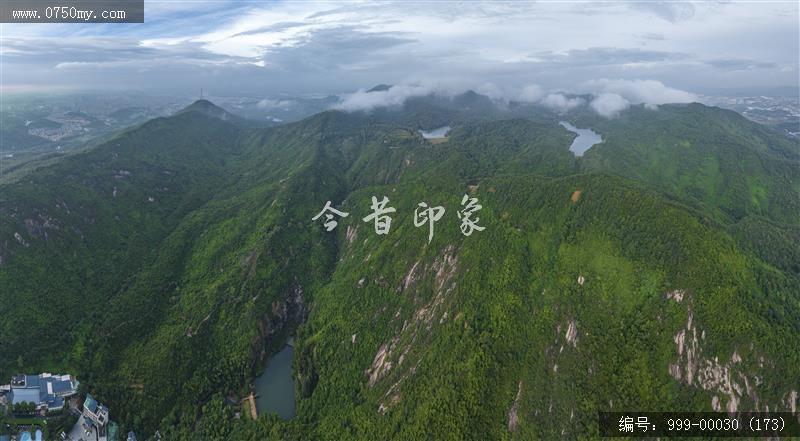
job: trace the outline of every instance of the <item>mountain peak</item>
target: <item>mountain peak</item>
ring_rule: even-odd
[[[207,111],[209,110],[225,112],[225,110],[216,105],[210,101],[205,99],[198,99],[184,109],[184,111],[188,111],[192,110],[199,111],[197,110],[203,111]]]
[[[367,93],[374,92],[388,91],[392,86],[391,85],[383,84],[379,84],[367,91]]]
[[[204,99],[199,99],[194,102],[179,112],[180,113],[193,112],[197,112],[216,118],[227,121],[239,118],[208,100]]]

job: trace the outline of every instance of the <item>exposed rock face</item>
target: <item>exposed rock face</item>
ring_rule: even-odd
[[[681,303],[684,297],[685,292],[682,290],[675,290],[668,293],[667,294],[667,298],[670,299],[674,300],[678,303]]]
[[[307,312],[303,297],[303,292],[302,287],[298,285],[294,285],[288,294],[281,300],[277,300],[271,304],[270,312],[263,316],[258,323],[258,333],[257,337],[253,343],[253,350],[254,358],[260,362],[263,362],[267,355],[267,347],[271,341],[271,337],[277,333],[287,330],[296,326],[305,320]]]
[[[738,349],[733,351],[729,361],[720,361],[719,357],[704,356],[700,342],[705,339],[705,330],[698,331],[697,325],[694,321],[691,299],[683,289],[667,293],[667,298],[681,304],[686,299],[687,315],[687,324],[672,337],[675,343],[678,360],[669,365],[669,374],[678,381],[714,393],[711,399],[711,407],[716,411],[724,410],[731,414],[739,412],[743,399],[748,399],[753,405],[755,411],[769,408],[766,402],[761,402],[756,388],[763,384],[763,375],[757,371],[770,363],[762,356],[758,356],[756,372],[746,371],[746,366],[752,366],[757,363],[747,364]],[[794,412],[797,392],[792,390],[786,394],[787,398],[781,405]],[[755,350],[751,345],[750,350]]]
[[[37,238],[44,236],[44,229],[41,223],[36,220],[30,218],[24,219],[24,224],[29,236]]]
[[[23,247],[27,248],[38,239],[49,240],[48,231],[57,231],[61,229],[57,220],[43,211],[35,210],[24,218],[14,207],[14,211],[8,214],[9,218],[13,219],[20,223],[24,230],[14,232],[13,239]],[[13,255],[7,239],[3,244],[0,248],[0,265],[9,260]],[[7,212],[7,210],[0,210],[0,213]]]
[[[349,226],[347,226],[346,233],[346,239],[348,244],[352,244],[356,237],[357,231],[357,227]]]
[[[518,386],[518,390],[514,401],[508,413],[508,430],[511,432],[515,431],[518,423],[518,413],[523,387],[522,381],[519,381]]]
[[[15,231],[14,237],[20,244],[26,247],[30,246],[29,245],[24,239],[20,233],[16,232]]]
[[[416,282],[416,281],[419,276],[415,273],[420,263],[419,259],[411,268],[403,279],[401,287],[401,291],[405,291],[412,283]]]
[[[389,350],[390,347],[386,343],[381,346],[376,354],[370,369],[368,371],[369,378],[368,383],[370,386],[374,386],[377,381],[387,372],[392,368],[392,362],[387,359],[390,353]],[[393,347],[396,342],[393,338],[391,347]]]
[[[576,324],[574,320],[569,320],[568,326],[565,337],[568,342],[574,346],[572,347],[577,347],[577,342],[578,334]]]
[[[391,373],[396,379],[388,388],[384,395],[384,399],[378,410],[383,413],[400,400],[400,390],[403,380],[416,372],[417,367],[422,360],[420,355],[412,362],[408,361],[413,353],[430,334],[430,330],[436,325],[444,322],[447,315],[445,308],[446,301],[456,285],[451,281],[458,269],[458,259],[455,248],[451,245],[444,249],[442,254],[429,264],[417,260],[411,267],[402,279],[396,291],[400,293],[408,294],[418,306],[411,317],[403,321],[402,326],[394,336],[380,346],[369,368],[365,370],[369,387],[374,387]],[[433,296],[425,301],[417,290],[418,282],[424,278],[432,281],[433,287]],[[400,320],[399,311],[393,320]],[[406,365],[404,369],[399,368]]]
[[[742,394],[742,390],[740,386],[731,380],[731,370],[729,364],[720,364],[716,358],[712,360],[704,359],[701,367],[698,371],[698,377],[700,386],[706,390],[714,390],[719,392],[728,396],[728,401],[726,410],[730,413],[734,413],[738,410],[739,398]]]
[[[788,394],[787,401],[786,405],[790,412],[794,414],[798,413],[797,412],[797,410],[798,392],[795,390],[791,390]]]
[[[678,356],[678,362],[669,366],[669,372],[676,380],[684,382],[689,385],[696,385],[705,390],[717,392],[728,396],[726,409],[730,413],[734,413],[738,410],[742,389],[738,384],[733,381],[730,365],[740,362],[742,358],[735,352],[730,363],[720,363],[716,357],[712,359],[704,358],[700,355],[697,327],[693,322],[693,313],[690,303],[687,307],[687,323],[685,328],[680,330],[673,338]],[[685,292],[680,289],[667,294],[667,298],[671,299],[679,303],[683,301]],[[721,408],[719,398],[714,395],[712,402],[712,408]]]

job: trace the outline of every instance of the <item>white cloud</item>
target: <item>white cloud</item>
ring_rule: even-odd
[[[550,93],[540,103],[541,105],[561,113],[566,112],[583,104],[584,100],[580,98],[569,98],[562,94],[558,93]]]
[[[370,110],[381,107],[392,107],[401,106],[408,98],[431,95],[437,92],[444,92],[432,84],[412,83],[408,84],[401,84],[393,86],[387,90],[367,92],[364,88],[356,92],[345,96],[339,104],[334,107],[341,110],[350,111]]]
[[[798,65],[798,2],[747,2],[678,4],[659,2],[643,4],[611,3],[526,2],[512,5],[500,2],[464,2],[456,13],[447,2],[423,2],[412,8],[401,2],[219,2],[206,4],[147,3],[148,22],[141,26],[52,25],[47,27],[19,24],[4,30],[4,84],[38,82],[45,88],[61,84],[102,86],[116,85],[183,92],[206,86],[212,71],[219,73],[213,87],[223,93],[251,96],[266,93],[336,93],[380,83],[397,83],[407,78],[441,81],[442,77],[457,75],[476,86],[488,82],[496,89],[483,91],[496,99],[536,102],[550,90],[571,90],[575,85],[594,78],[651,78],[700,92],[707,88],[797,85],[796,71],[785,67]],[[147,70],[143,75],[123,65],[104,64],[104,69],[74,63],[115,61],[128,59]],[[544,90],[524,89],[533,71]],[[22,51],[14,38],[29,42],[48,37],[49,44],[26,44]],[[630,100],[622,91],[606,90]],[[102,45],[91,42],[102,37]],[[60,71],[52,68],[62,62]]]
[[[696,11],[695,7],[692,3],[672,1],[635,1],[630,4],[631,8],[649,12],[654,14],[659,17],[672,23],[676,23],[688,20],[694,17]]]
[[[291,103],[289,100],[275,99],[261,99],[257,104],[258,109],[268,109],[285,108],[289,107]]]
[[[410,98],[433,95],[450,98],[469,90],[473,90],[488,97],[500,105],[504,105],[511,101],[539,105],[560,113],[567,112],[587,103],[583,98],[570,96],[562,92],[547,93],[540,85],[530,84],[520,89],[509,87],[501,87],[491,83],[482,83],[474,86],[467,82],[442,82],[438,83],[417,81],[398,84],[384,91],[368,91],[361,89],[354,93],[344,95],[342,99],[334,108],[347,111],[367,111],[382,107],[400,107]],[[642,103],[653,108],[659,104],[692,101],[696,98],[693,94],[668,87],[657,81],[649,80],[637,80],[633,81],[600,79],[588,82],[578,86],[578,91],[593,93],[594,97],[589,104],[592,109],[602,116],[612,118],[631,105]]]
[[[602,93],[592,100],[589,106],[599,114],[608,118],[612,118],[618,116],[621,111],[627,109],[630,104],[628,100],[617,94],[613,93]]]
[[[486,82],[477,84],[464,80],[440,81],[439,82],[419,81],[402,82],[384,91],[373,91],[369,92],[365,89],[361,89],[354,93],[344,95],[343,99],[334,108],[347,111],[369,110],[381,107],[394,107],[401,106],[408,98],[432,95],[449,98],[471,90],[486,96],[500,105],[504,105],[511,101],[516,101],[526,103],[535,103],[540,102],[545,93],[541,86],[534,84],[530,84],[520,89],[513,87],[501,87],[493,83]],[[582,103],[581,99],[569,99],[561,95],[554,95],[546,102],[542,102],[543,105],[560,110],[568,110]]]
[[[692,93],[677,89],[665,86],[662,82],[655,80],[625,80],[598,79],[596,80],[591,80],[582,84],[579,89],[595,94],[610,93],[616,94],[624,98],[634,104],[643,104],[653,108],[658,105],[669,103],[684,103],[697,101],[698,97]]]
[[[518,98],[520,102],[528,103],[532,103],[537,102],[543,97],[545,93],[541,86],[535,84],[525,85],[521,91]]]
[[[500,87],[492,83],[483,83],[475,88],[475,92],[486,96],[495,101],[507,101],[509,96],[508,91],[504,90]]]

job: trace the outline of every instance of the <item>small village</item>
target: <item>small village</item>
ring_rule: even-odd
[[[0,441],[137,441],[136,435],[132,431],[124,435],[118,433],[118,425],[110,419],[109,408],[97,401],[90,393],[81,393],[80,383],[73,375],[42,373],[35,375],[20,374],[12,377],[9,384],[0,384]]]

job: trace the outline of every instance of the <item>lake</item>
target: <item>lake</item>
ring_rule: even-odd
[[[590,129],[581,129],[576,127],[565,121],[561,121],[559,124],[568,130],[578,135],[573,141],[569,149],[571,151],[577,156],[581,156],[592,146],[603,142],[601,135]]]
[[[451,126],[444,126],[428,131],[420,130],[421,135],[426,139],[438,139],[446,137],[447,133],[451,130]]]
[[[292,371],[293,347],[288,345],[279,352],[270,358],[263,373],[255,379],[256,408],[259,415],[263,413],[274,413],[284,419],[291,419],[295,414],[295,392]]]

